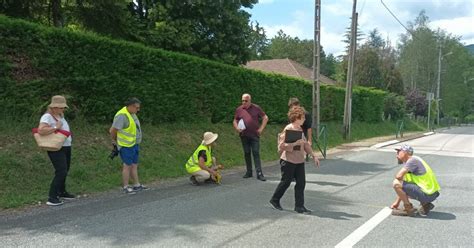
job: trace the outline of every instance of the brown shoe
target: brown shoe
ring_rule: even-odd
[[[416,214],[416,210],[411,203],[409,204],[404,205],[404,209],[403,210],[397,209],[393,209],[392,211],[392,215],[399,216],[407,216],[414,217]]]
[[[423,216],[425,216],[434,208],[434,204],[430,203],[423,203],[425,204],[421,204],[418,210],[419,214]]]

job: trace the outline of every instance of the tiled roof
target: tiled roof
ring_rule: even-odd
[[[312,74],[312,70],[297,62],[287,58],[285,59],[258,60],[250,61],[243,67],[250,69],[261,70],[261,71],[277,73],[293,77],[295,77],[310,81],[313,81]],[[337,82],[321,74],[320,77],[321,83],[326,84],[333,85]]]

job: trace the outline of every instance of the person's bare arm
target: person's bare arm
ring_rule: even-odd
[[[260,135],[263,131],[265,128],[267,124],[269,119],[267,115],[263,116],[262,120],[262,124],[258,130],[258,134]]]
[[[51,134],[60,129],[61,127],[62,122],[58,122],[56,125],[56,127],[50,126],[49,124],[45,123],[40,123],[38,127],[38,133],[41,135],[46,135]]]
[[[242,130],[238,128],[238,121],[235,119],[234,118],[233,125],[234,129],[238,132],[240,133]]]
[[[307,131],[307,135],[308,135],[307,139],[310,146],[312,145],[312,128],[309,128]]]
[[[406,173],[408,173],[408,169],[404,167],[402,167],[396,175],[395,178],[401,181],[403,181],[403,179]]]
[[[117,144],[117,135],[118,129],[117,129],[113,127],[112,126],[109,130],[110,136],[113,144]]]
[[[215,175],[216,173],[213,169],[209,168],[205,165],[205,161],[203,157],[199,157],[199,163],[198,161],[199,167],[203,170],[208,171],[211,175]]]

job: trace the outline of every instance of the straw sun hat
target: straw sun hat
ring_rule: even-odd
[[[53,108],[55,107],[60,108],[68,108],[65,97],[64,97],[60,95],[56,95],[51,98],[51,102],[48,106],[48,107]]]
[[[205,132],[203,136],[202,144],[204,145],[208,145],[212,143],[218,138],[218,134],[210,132]]]

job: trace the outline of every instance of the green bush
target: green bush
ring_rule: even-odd
[[[206,121],[215,122],[231,122],[235,109],[240,103],[241,94],[247,92],[253,96],[253,101],[261,106],[270,118],[270,122],[286,122],[287,102],[290,97],[298,97],[306,108],[311,112],[312,92],[312,85],[305,81],[280,75],[260,72],[223,64],[187,55],[149,48],[140,44],[114,40],[88,33],[45,27],[19,20],[11,19],[0,15],[0,103],[5,114],[20,118],[35,116],[41,113],[52,95],[61,94],[67,95],[71,109],[69,115],[80,117],[93,122],[103,122],[110,121],[114,114],[130,96],[136,96],[144,102],[141,114],[143,121],[151,123],[198,122]],[[382,120],[384,91],[359,87],[353,90],[353,119],[368,122],[377,122]],[[342,120],[344,108],[344,89],[332,86],[321,86],[321,121]]]
[[[395,120],[403,119],[406,114],[406,104],[405,97],[397,95],[398,94],[392,93],[388,93],[384,100],[384,116],[386,119],[390,119]]]

